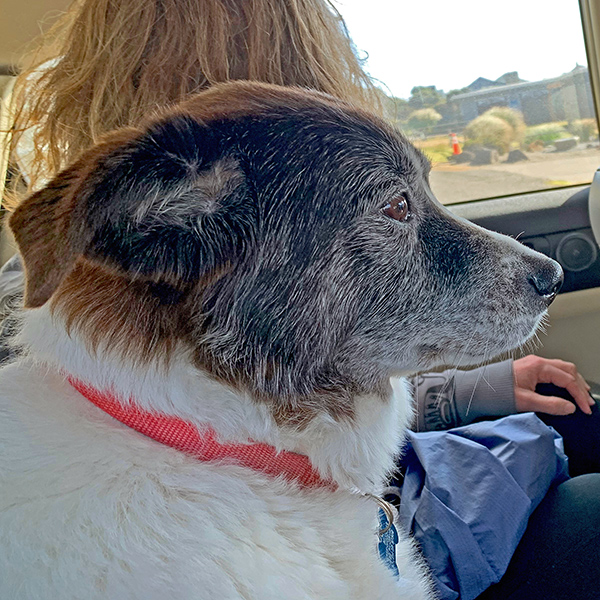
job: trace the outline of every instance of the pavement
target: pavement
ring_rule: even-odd
[[[450,163],[442,163],[434,166],[430,179],[433,191],[442,203],[448,204],[477,199],[481,199],[548,189],[570,185],[590,183],[594,173],[600,166],[600,147],[588,148],[580,147],[564,152],[539,152],[527,153],[529,160],[516,163],[498,163],[484,166],[454,165]]]

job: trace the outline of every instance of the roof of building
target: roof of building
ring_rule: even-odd
[[[513,73],[518,78],[518,72],[511,72],[507,73],[494,82],[494,86],[480,88],[472,91],[456,95],[452,97],[452,101],[465,99],[475,97],[479,97],[529,88],[543,86],[556,82],[561,82],[569,79],[575,74],[587,72],[587,67],[581,65],[577,65],[574,69],[557,77],[532,82],[519,79],[518,82],[502,84],[501,79],[506,79],[509,75],[508,80],[514,79]],[[488,81],[483,78],[477,78],[469,87],[481,80]]]

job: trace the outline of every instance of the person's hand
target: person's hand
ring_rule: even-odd
[[[573,413],[576,409],[573,403],[562,398],[537,394],[534,390],[539,383],[550,383],[567,390],[581,410],[587,414],[591,414],[591,406],[595,403],[589,394],[590,387],[578,372],[574,364],[556,359],[548,359],[533,355],[529,355],[523,358],[515,360],[513,364],[513,369],[515,384],[515,402],[518,412],[542,412],[554,415],[565,415]]]

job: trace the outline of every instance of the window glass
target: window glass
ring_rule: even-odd
[[[505,0],[493,3],[470,0],[411,2],[400,0],[335,0],[368,72],[376,79],[385,95],[388,113],[398,125],[433,161],[431,184],[438,198],[446,204],[590,182],[600,160],[597,119],[594,109],[578,1],[544,2],[537,0]]]

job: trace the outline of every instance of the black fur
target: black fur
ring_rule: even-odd
[[[185,282],[196,281],[201,277],[235,259],[252,238],[252,227],[255,221],[255,206],[250,201],[242,177],[234,186],[223,185],[212,198],[201,186],[214,175],[211,170],[222,155],[219,141],[210,129],[187,117],[177,117],[157,124],[139,139],[107,158],[101,166],[101,176],[82,206],[87,229],[93,233],[85,254],[92,257],[108,258],[125,271],[135,275],[155,279],[165,278]]]

